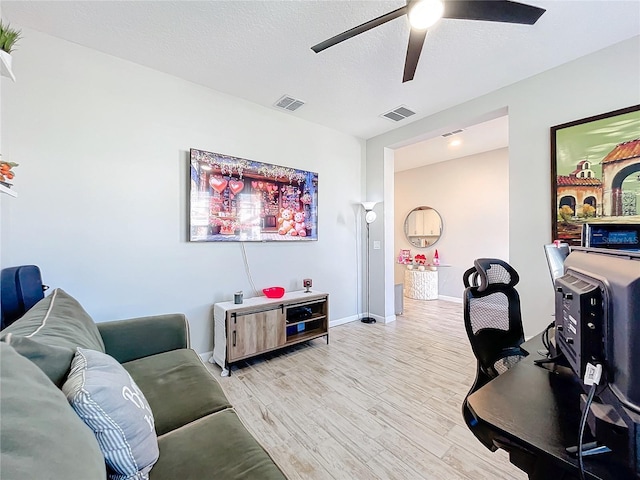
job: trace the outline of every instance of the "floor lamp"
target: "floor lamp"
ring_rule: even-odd
[[[376,322],[375,318],[370,316],[369,305],[370,283],[369,272],[369,265],[370,257],[369,259],[370,237],[370,224],[376,220],[376,214],[373,209],[377,202],[361,202],[365,210],[365,219],[367,232],[366,239],[366,286],[367,313],[361,320],[361,322],[370,324]]]

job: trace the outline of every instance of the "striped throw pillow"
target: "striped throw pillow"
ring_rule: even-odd
[[[80,417],[93,431],[105,458],[110,480],[148,480],[150,471],[159,456],[159,451],[153,415],[146,399],[129,374],[115,359],[101,352],[78,348],[71,365],[69,376],[62,389],[72,407]]]

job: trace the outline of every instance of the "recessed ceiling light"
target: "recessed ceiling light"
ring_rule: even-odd
[[[449,146],[452,147],[457,147],[461,145],[462,141],[459,139],[455,139],[450,142],[449,141]]]

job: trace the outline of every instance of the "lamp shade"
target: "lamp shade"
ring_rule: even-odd
[[[373,210],[373,209],[377,203],[378,202],[361,202],[362,205],[366,211],[369,211]]]

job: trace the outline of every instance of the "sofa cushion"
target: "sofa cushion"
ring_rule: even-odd
[[[181,349],[150,356],[122,364],[131,375],[146,397],[154,413],[157,434],[161,435],[211,413],[231,407],[219,384],[194,351],[190,349]]]
[[[53,381],[59,384],[60,379],[66,377],[70,367],[70,363],[76,348],[81,347],[104,352],[105,348],[97,327],[89,315],[75,299],[61,289],[55,289],[50,295],[41,300],[21,318],[9,326],[0,333],[0,339],[6,339],[7,335],[11,334],[17,351],[32,360],[40,359],[37,364],[47,363],[46,372]],[[47,346],[59,347],[67,350],[66,356],[57,349],[57,354],[53,354]],[[24,337],[33,341],[26,344],[19,343],[18,337]],[[40,350],[38,345],[44,345]]]
[[[66,479],[103,480],[107,477],[104,459],[94,435],[75,413],[62,393],[38,367],[15,351],[12,347],[0,342],[0,414],[2,425],[0,432],[0,475],[3,480],[42,479]]]
[[[160,458],[150,475],[150,480],[200,480],[213,479],[236,480],[285,480],[286,478],[267,453],[257,442],[246,429],[232,409],[228,409],[209,415],[159,437]]]
[[[149,472],[158,458],[158,446],[152,411],[142,393],[126,370],[114,359],[108,355],[97,351],[78,348],[71,365],[70,373],[62,388],[73,408],[80,417],[94,432],[109,468],[109,479],[114,480],[147,480]]]
[[[68,369],[67,365],[70,365],[74,355],[74,350],[68,347],[63,347],[47,345],[35,341],[30,338],[26,337],[17,336],[11,333],[7,333],[2,340],[13,347],[18,353],[32,361],[59,387],[65,382]]]

